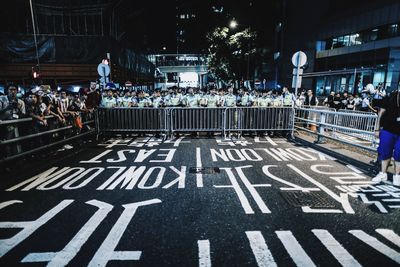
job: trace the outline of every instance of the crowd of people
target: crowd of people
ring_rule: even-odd
[[[18,90],[18,86],[12,84],[8,86],[5,95],[0,95],[0,121],[11,120],[30,117],[32,121],[27,130],[18,129],[28,135],[65,126],[72,125],[77,129],[82,129],[82,118],[88,117],[97,106],[109,108],[118,107],[136,107],[140,108],[151,107],[155,108],[172,107],[272,107],[314,106],[323,105],[336,109],[346,109],[366,111],[375,111],[375,106],[379,106],[379,102],[385,95],[384,91],[378,86],[373,92],[363,91],[361,97],[344,92],[343,94],[332,92],[325,100],[321,101],[314,95],[312,90],[302,90],[296,97],[286,86],[279,90],[249,90],[245,88],[235,89],[231,87],[223,89],[208,88],[204,89],[171,87],[166,90],[142,91],[130,90],[121,90],[108,86],[102,91],[96,88],[97,84],[91,83],[90,88],[82,89],[77,93],[72,93],[68,91],[44,86],[37,87],[24,95]],[[0,130],[0,139],[11,139],[22,134],[17,132],[18,124],[7,124],[6,127],[2,126]]]
[[[54,141],[54,138],[58,139],[62,139],[89,129],[89,125],[83,125],[82,121],[89,119],[95,106],[88,101],[88,94],[71,94],[66,91],[51,90],[50,88],[42,86],[38,87],[23,96],[18,90],[18,86],[12,84],[7,87],[7,95],[0,95],[0,122],[4,121],[0,128],[0,140],[7,140],[22,136],[31,135],[46,131],[68,126],[72,126],[67,131],[57,132],[51,135],[40,136],[39,138],[28,140],[22,143],[22,148],[34,148]],[[8,156],[21,152],[21,143],[8,146],[2,150],[1,156]],[[32,120],[25,121],[21,120],[21,123],[7,123],[7,121],[12,120],[24,119],[25,118],[31,118]],[[66,145],[66,149],[72,146]]]
[[[323,103],[324,105],[337,110],[342,109],[363,111],[366,112],[373,112],[377,113],[378,109],[381,104],[383,99],[387,95],[381,84],[376,87],[366,88],[361,92],[361,96],[351,94],[346,91],[342,93],[331,91],[329,96],[324,99]]]
[[[174,87],[167,90],[156,90],[151,94],[141,91],[137,92],[128,90],[122,91],[116,91],[109,88],[104,92],[101,103],[102,107],[110,108],[117,107],[152,107],[156,108],[165,107],[234,107],[238,106],[245,107],[255,106],[258,107],[266,107],[271,106],[275,107],[288,106],[294,106],[296,99],[293,94],[289,92],[288,88],[284,87],[282,91],[273,90],[267,91],[262,91],[254,90],[250,91],[244,88],[235,91],[233,87],[218,90],[213,88],[202,90],[195,88],[189,88],[185,89]]]

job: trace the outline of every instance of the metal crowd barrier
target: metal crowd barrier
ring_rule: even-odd
[[[294,112],[293,108],[289,107],[242,107],[238,108],[227,108],[225,122],[226,120],[225,132],[249,131],[292,131],[294,126],[293,127],[294,119]]]
[[[317,142],[323,142],[324,137],[344,143],[362,148],[373,151],[376,151],[377,141],[375,137],[374,129],[377,118],[377,114],[371,113],[346,112],[318,109],[312,109],[296,108],[295,128],[311,132],[317,135]],[[314,128],[311,126],[317,126]]]
[[[82,124],[84,126],[89,126],[87,130],[83,132],[80,131],[72,136],[61,136],[64,133],[77,128],[73,125],[67,125],[65,126],[47,130],[34,133],[29,133],[32,127],[31,125],[26,125],[26,123],[33,123],[33,118],[25,118],[10,120],[0,120],[0,130],[2,139],[0,141],[0,163],[2,163],[40,151],[48,148],[67,143],[73,140],[95,133],[94,125],[93,114],[81,114]],[[57,120],[57,118],[53,116],[45,116],[46,120],[51,123],[53,120]],[[26,142],[38,140],[40,142],[35,146]],[[9,138],[8,136],[10,132],[13,137]],[[89,128],[91,124],[94,128]],[[45,136],[46,140],[42,140]],[[61,138],[63,140],[57,140]]]
[[[171,124],[170,125],[170,131],[173,135],[174,132],[223,132],[224,128],[224,117],[225,109],[221,108],[169,108],[169,112]]]
[[[167,132],[169,128],[168,125],[167,109],[141,108],[126,108],[121,107],[117,108],[99,108],[96,113],[96,126],[97,134],[112,132]]]
[[[219,132],[224,135],[233,132],[254,131],[293,131],[294,127],[294,109],[290,107],[270,107],[266,108],[250,107],[239,107],[235,108],[162,108],[158,109],[150,108],[101,108],[97,110],[96,117],[97,124],[96,126],[98,135],[103,133],[116,132],[156,132],[165,134],[165,136],[171,135],[177,132]]]

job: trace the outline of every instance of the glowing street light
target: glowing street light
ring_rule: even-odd
[[[231,29],[235,29],[236,28],[238,24],[236,20],[233,19],[233,21],[232,19],[229,25],[229,26]]]

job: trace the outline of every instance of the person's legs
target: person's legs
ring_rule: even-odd
[[[393,184],[397,186],[400,186],[400,137],[398,134],[396,141],[394,149],[393,157],[395,161],[395,173],[393,177]]]
[[[395,135],[385,130],[381,130],[380,135],[379,137],[380,141],[378,149],[378,157],[380,161],[381,159],[381,170],[371,181],[377,183],[388,180],[387,179],[387,171],[391,158],[393,155],[393,150],[394,150],[397,139],[397,135]]]

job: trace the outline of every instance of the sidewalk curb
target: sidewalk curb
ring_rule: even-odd
[[[293,142],[312,148],[325,154],[332,157],[336,158],[340,163],[345,164],[349,164],[354,166],[367,174],[372,175],[376,175],[373,173],[376,168],[376,166],[372,164],[367,163],[345,155],[341,153],[336,152],[322,146],[306,140],[301,138],[302,137],[295,136],[293,140]]]

